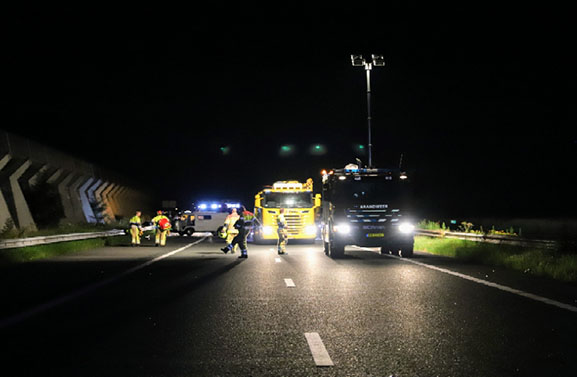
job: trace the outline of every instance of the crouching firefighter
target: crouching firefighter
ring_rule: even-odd
[[[157,211],[157,215],[151,220],[155,225],[155,246],[166,246],[166,238],[171,228],[170,220],[164,215],[163,215],[162,211]]]
[[[221,249],[225,254],[232,250],[234,246],[238,244],[240,248],[241,252],[240,258],[247,258],[247,239],[250,232],[252,230],[253,222],[255,218],[253,213],[246,210],[246,209],[243,205],[242,211],[238,219],[234,225],[235,229],[238,229],[238,234],[234,238],[231,243],[225,247],[226,248]]]
[[[236,208],[233,208],[230,214],[226,217],[223,228],[223,232],[225,232],[226,236],[226,246],[221,249],[225,253],[229,251],[234,254],[235,250],[239,248],[238,244],[236,244],[230,249],[228,249],[228,245],[232,244],[232,242],[239,232],[235,227],[235,225],[239,218]]]

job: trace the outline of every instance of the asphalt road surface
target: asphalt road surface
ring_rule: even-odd
[[[1,307],[0,312],[0,376],[14,376],[392,376],[577,376],[577,286],[489,267],[464,264],[457,261],[417,252],[414,258],[405,260],[357,248],[347,248],[347,257],[336,261],[324,256],[321,245],[288,244],[289,255],[278,256],[273,245],[249,245],[249,258],[244,260],[218,250],[223,245],[210,239],[171,237],[167,247],[109,247],[0,270]]]

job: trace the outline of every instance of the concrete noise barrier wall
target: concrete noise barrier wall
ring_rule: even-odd
[[[4,131],[0,129],[0,232],[11,227],[34,230],[45,227],[56,226],[62,223],[99,223],[110,222],[132,216],[131,210],[138,208],[147,213],[153,210],[153,201],[152,194],[114,173],[100,167],[72,157],[35,142]]]

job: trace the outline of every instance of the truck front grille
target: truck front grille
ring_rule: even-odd
[[[303,224],[303,220],[302,216],[297,214],[298,215],[285,214],[285,218],[287,222],[287,233],[290,235],[294,235],[298,234],[302,231],[304,226]],[[276,226],[278,217],[276,214],[272,216],[273,222]]]
[[[402,215],[398,209],[364,209],[352,208],[345,211],[347,219],[352,223],[394,223],[399,221]]]

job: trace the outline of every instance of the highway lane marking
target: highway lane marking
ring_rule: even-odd
[[[0,328],[8,327],[29,318],[60,305],[92,292],[98,289],[117,281],[122,278],[161,260],[171,256],[180,252],[205,240],[208,237],[203,237],[203,238],[178,249],[162,255],[111,277],[79,289],[23,312],[0,320]]]
[[[330,357],[319,334],[315,332],[310,333],[304,333],[311,352],[316,365],[320,367],[333,366],[333,362]]]
[[[277,263],[281,263],[281,258],[275,258],[275,262]]]
[[[499,284],[491,282],[453,271],[405,258],[401,258],[393,255],[383,254],[388,257],[398,259],[441,272],[480,284],[494,288],[536,301],[550,305],[576,313],[577,313],[577,307],[572,305],[566,304],[558,301],[534,294]],[[371,251],[370,249],[360,248],[364,250]]]
[[[292,279],[288,278],[285,278],[284,280],[287,287],[291,288],[292,287],[296,287],[296,286]]]

